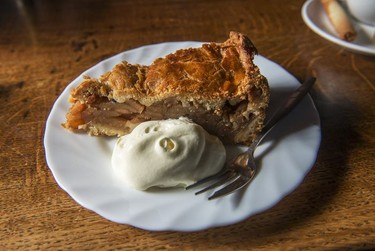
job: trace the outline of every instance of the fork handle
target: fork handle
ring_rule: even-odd
[[[276,112],[266,123],[263,129],[261,134],[257,137],[253,145],[256,146],[261,140],[273,127],[280,120],[292,110],[302,99],[308,92],[311,88],[315,82],[316,78],[312,77],[303,82],[288,98],[286,101]]]

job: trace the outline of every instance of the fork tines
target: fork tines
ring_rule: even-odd
[[[210,200],[224,196],[240,189],[246,185],[250,181],[252,177],[245,176],[235,171],[230,169],[225,169],[227,170],[222,171],[217,174],[203,179],[193,184],[186,187],[186,190],[196,187],[208,182],[216,180],[215,182],[208,186],[196,192],[195,195],[197,195],[207,191],[221,186],[228,183],[224,188],[220,189],[212,194],[208,199]]]

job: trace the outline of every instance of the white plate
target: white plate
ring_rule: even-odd
[[[146,46],[121,53],[98,64],[83,73],[67,87],[55,103],[47,120],[44,141],[47,162],[58,184],[75,200],[83,206],[114,222],[122,223],[149,230],[162,230],[193,231],[235,223],[271,207],[298,186],[314,163],[321,139],[319,116],[310,97],[306,97],[289,116],[284,119],[268,136],[268,140],[257,150],[258,162],[261,167],[259,173],[248,188],[231,195],[212,201],[207,200],[209,193],[195,196],[193,191],[186,191],[182,189],[155,189],[145,192],[129,189],[123,184],[119,184],[113,176],[110,159],[115,139],[102,137],[91,137],[85,134],[76,134],[62,128],[61,123],[65,121],[65,114],[69,107],[68,98],[70,91],[82,81],[82,75],[97,77],[109,70],[120,61],[126,60],[132,63],[149,64],[157,57],[161,57],[180,48],[199,47],[201,42],[172,42]],[[261,56],[257,56],[255,60],[264,75],[268,78],[271,88],[271,98],[270,111],[272,112],[291,91],[298,87],[299,82],[280,66]]]
[[[352,19],[354,27],[357,32],[357,38],[352,42],[348,42],[341,39],[337,37],[336,33],[333,27],[325,13],[323,8],[319,0],[309,0],[304,3],[302,10],[302,16],[304,21],[307,25],[310,28],[316,33],[324,38],[345,48],[358,53],[370,55],[375,55],[375,44],[371,40],[371,39],[375,32],[375,28],[358,22],[356,20]]]

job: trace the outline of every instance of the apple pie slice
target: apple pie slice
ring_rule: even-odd
[[[72,91],[69,100],[72,104],[66,116],[66,121],[62,126],[73,131],[80,130],[86,131],[91,135],[98,135],[119,136],[129,133],[135,126],[144,121],[186,117],[205,128],[208,132],[217,136],[226,144],[250,144],[262,128],[265,117],[265,110],[269,101],[269,89],[267,81],[253,62],[254,56],[257,52],[253,44],[245,35],[235,32],[231,32],[228,40],[222,43],[207,43],[198,48],[181,49],[163,58],[158,58],[149,66],[128,63],[124,61],[116,65],[111,71],[104,74],[98,79],[86,77],[80,85]]]

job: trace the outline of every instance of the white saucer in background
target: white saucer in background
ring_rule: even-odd
[[[307,26],[311,29],[316,33],[324,38],[345,48],[358,53],[369,55],[375,55],[375,43],[372,42],[372,37],[375,33],[375,27],[357,22],[352,19],[354,27],[357,32],[357,38],[352,42],[348,42],[341,39],[336,36],[336,33],[333,27],[325,13],[320,1],[316,0],[309,0],[305,2],[302,8],[302,15],[303,19]]]

